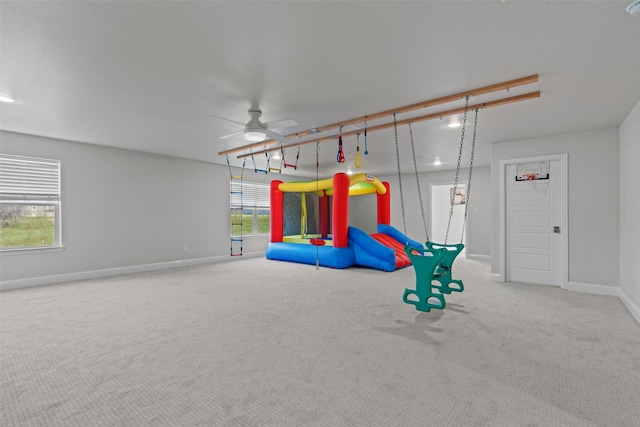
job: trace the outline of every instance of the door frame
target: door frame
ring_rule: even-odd
[[[500,199],[499,203],[500,209],[500,216],[499,239],[500,244],[499,269],[499,282],[505,282],[507,274],[506,270],[507,262],[506,246],[507,232],[506,216],[507,212],[506,198],[506,179],[508,178],[506,172],[508,166],[526,163],[531,163],[560,160],[560,172],[563,179],[559,187],[562,202],[560,207],[562,218],[560,226],[563,231],[560,233],[561,241],[561,248],[562,268],[560,285],[561,289],[567,289],[568,277],[568,234],[569,230],[568,225],[568,153],[561,154],[505,159],[500,161],[499,174],[500,192],[499,190]]]

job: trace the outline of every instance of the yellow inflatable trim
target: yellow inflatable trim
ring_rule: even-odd
[[[350,183],[349,196],[362,195],[375,193],[382,194],[386,194],[386,188],[378,178],[362,173],[350,176]],[[295,182],[280,183],[278,189],[283,192],[315,192],[325,190],[327,195],[333,195],[333,178],[330,178],[317,181]]]
[[[313,238],[319,238],[322,236],[318,234],[310,234],[312,235],[307,234],[304,238],[300,235],[296,235],[284,236],[282,241],[287,243],[306,244],[310,244],[310,240]],[[328,239],[329,240],[325,240],[325,246],[332,246],[332,240]]]

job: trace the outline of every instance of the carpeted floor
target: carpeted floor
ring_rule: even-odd
[[[531,426],[640,426],[640,327],[617,298],[577,293],[541,286],[496,283],[489,280],[489,267],[483,262],[459,258],[453,274],[465,281],[466,291],[448,296],[446,310],[421,313],[402,303],[403,289],[415,287],[413,268],[387,273],[357,268],[338,270],[252,258],[238,261],[4,292],[0,296],[1,362],[1,426]]]

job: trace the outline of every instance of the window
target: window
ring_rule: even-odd
[[[270,230],[270,186],[266,184],[251,183],[238,180],[232,180],[230,186],[230,209],[231,237],[236,237],[246,235],[253,235],[268,234]]]
[[[60,194],[60,161],[16,156],[0,154],[0,251],[14,250],[61,247]]]

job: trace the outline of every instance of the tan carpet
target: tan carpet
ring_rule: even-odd
[[[3,292],[0,296],[1,367],[1,426],[532,426],[640,426],[640,327],[617,298],[568,292],[555,288],[490,282],[486,263],[459,258],[453,273],[465,281],[465,292],[447,296],[447,309],[423,314],[402,303],[402,290],[415,284],[412,267],[391,273],[361,269],[335,270],[255,258],[195,267]]]

